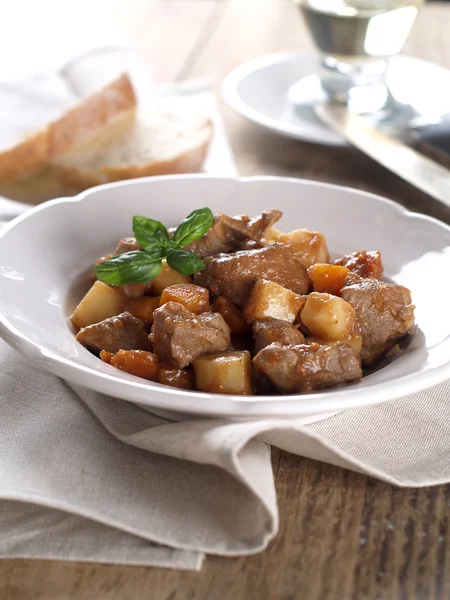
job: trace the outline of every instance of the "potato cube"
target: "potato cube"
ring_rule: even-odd
[[[272,227],[267,230],[266,231],[264,235],[264,240],[269,243],[274,243],[279,241],[279,236],[283,234],[282,233],[281,231],[273,227]]]
[[[151,291],[153,295],[161,295],[165,288],[173,285],[182,284],[192,283],[192,278],[189,276],[183,275],[178,272],[170,267],[164,259],[162,262],[162,269],[160,273],[151,283]]]
[[[78,329],[97,323],[110,317],[115,316],[123,312],[125,307],[126,299],[124,292],[118,287],[111,287],[100,281],[95,281],[92,286],[78,305],[71,316],[72,323]]]
[[[140,350],[119,350],[118,352],[108,357],[106,352],[101,358],[106,362],[109,362],[110,365],[135,376],[150,380],[155,380],[158,372],[159,364],[155,355],[151,352]]]
[[[198,390],[211,393],[222,394],[252,395],[251,374],[251,364],[250,353],[247,351],[235,351],[205,355],[195,360],[193,364]]]
[[[165,288],[162,293],[160,299],[160,306],[170,301],[177,302],[183,305],[192,313],[198,314],[210,311],[209,296],[209,292],[206,288],[193,284],[177,284]]]
[[[356,313],[352,306],[340,297],[325,293],[312,292],[308,297],[305,304],[300,314],[301,321],[313,336],[326,341],[344,341],[354,333],[356,325]]]
[[[171,369],[161,368],[158,372],[157,381],[162,384],[183,389],[192,390],[196,390],[195,381],[195,375],[193,371],[189,369]]]
[[[321,233],[304,229],[300,229],[286,233],[283,233],[278,236],[278,241],[287,247],[296,258],[307,268],[316,263],[327,263],[329,260],[329,254],[325,237]]]
[[[313,265],[307,270],[313,284],[313,288],[315,292],[324,292],[338,296],[344,284],[345,279],[350,272],[347,267],[335,265],[318,263]]]
[[[225,297],[219,296],[214,302],[212,306],[212,312],[219,312],[229,327],[231,334],[236,335],[245,334],[251,330],[251,325],[244,319],[240,310]]]
[[[160,303],[160,297],[152,297],[144,296],[144,297],[133,299],[128,301],[127,306],[127,310],[135,317],[140,319],[145,322],[149,324],[153,324],[153,312],[159,307]]]
[[[251,321],[274,319],[282,320],[293,323],[305,303],[305,299],[301,296],[289,290],[274,282],[265,280],[259,280],[255,284],[248,302],[243,313],[246,320]]]

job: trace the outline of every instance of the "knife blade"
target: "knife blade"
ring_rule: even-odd
[[[450,116],[445,114],[445,118],[441,118],[432,123],[412,123],[408,133],[406,141],[409,144],[420,153],[437,162],[450,170]]]
[[[315,105],[315,112],[321,120],[353,145],[391,171],[437,200],[450,207],[450,171],[442,166],[380,130],[363,117],[349,112],[345,106],[332,103],[324,103]]]

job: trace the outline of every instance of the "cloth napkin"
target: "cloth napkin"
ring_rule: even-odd
[[[349,411],[305,427],[292,420],[258,420],[236,423],[219,420],[199,420],[174,423],[148,413],[134,405],[65,383],[56,377],[33,368],[4,342],[0,342],[0,557],[44,558],[148,565],[199,570],[205,553],[232,556],[250,554],[263,550],[278,531],[278,515],[269,443],[285,450],[364,473],[400,486],[424,486],[450,482],[449,440],[450,432],[449,382],[417,394],[377,406]]]
[[[0,558],[23,557],[158,566],[198,570],[206,553],[228,556],[246,555],[262,551],[278,531],[278,514],[269,445],[366,474],[400,486],[424,486],[450,482],[450,383],[382,405],[345,412],[307,427],[294,420],[271,419],[234,422],[207,419],[173,423],[125,402],[75,386],[50,374],[36,370],[0,340]],[[207,169],[229,175],[235,173],[231,155],[211,94],[204,85],[190,84],[180,88],[164,88],[163,94],[182,95],[197,107],[201,101],[216,121],[216,134]],[[116,72],[108,73],[110,50],[71,63],[82,83],[83,63],[96,84],[100,79],[91,72],[107,73],[110,80]],[[148,79],[134,57],[128,64],[127,51],[115,51],[115,68],[133,64],[145,93],[158,94],[158,88],[148,88]],[[25,207],[6,201],[0,204],[0,217],[6,220]],[[119,65],[118,55],[125,56],[124,63]],[[92,90],[88,84],[79,94]]]

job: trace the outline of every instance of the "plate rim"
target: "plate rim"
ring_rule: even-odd
[[[332,142],[328,141],[319,141],[306,135],[302,135],[292,131],[291,127],[280,120],[266,117],[259,111],[253,108],[242,100],[240,95],[237,92],[237,84],[250,74],[264,67],[271,66],[275,64],[291,61],[296,58],[310,59],[319,55],[313,52],[305,53],[293,51],[283,51],[256,57],[248,60],[239,65],[226,76],[222,84],[222,96],[230,107],[249,121],[267,130],[284,136],[288,138],[311,143],[323,144],[327,146],[346,147],[349,145],[345,140]],[[320,121],[316,125],[321,126]],[[322,128],[326,129],[325,124]]]
[[[21,354],[32,360],[35,365],[80,385],[111,396],[163,410],[172,410],[187,414],[233,418],[302,417],[306,412],[301,410],[314,399],[322,404],[316,414],[324,414],[354,408],[353,402],[358,396],[357,407],[377,404],[420,391],[441,382],[450,377],[450,361],[417,375],[411,374],[369,386],[359,391],[357,385],[349,385],[329,391],[321,391],[310,394],[295,394],[279,396],[256,396],[250,397],[210,394],[176,389],[151,382],[142,382],[137,378],[122,380],[111,374],[103,373],[60,356],[33,341],[17,329],[0,311],[0,337]],[[354,188],[323,182],[288,177],[268,176],[236,177],[215,176],[208,174],[191,174],[150,177],[106,184],[92,188],[73,197],[58,198],[41,204],[20,215],[0,231],[0,245],[12,229],[41,212],[51,210],[54,206],[63,204],[82,203],[99,191],[113,187],[124,187],[156,181],[165,181],[185,179],[204,179],[225,180],[240,184],[269,181],[286,182],[301,186],[305,185],[320,188],[328,188],[377,201],[387,205],[402,218],[425,220],[450,235],[450,226],[435,218],[411,211],[390,199]],[[155,391],[159,401],[153,403],[142,394],[149,394],[149,390]],[[205,399],[200,408],[185,402],[189,399]],[[121,388],[121,393],[114,393],[114,388]]]
[[[329,140],[321,141],[312,138],[306,134],[300,134],[292,131],[288,124],[284,124],[281,120],[267,117],[243,101],[237,91],[237,84],[250,74],[264,67],[295,60],[316,58],[320,56],[318,52],[281,51],[255,57],[243,62],[231,71],[225,78],[221,87],[223,98],[232,109],[249,121],[267,130],[292,139],[334,147],[350,147],[349,143],[343,138],[341,142],[337,140],[333,142]],[[407,54],[401,53],[389,59],[393,62],[407,60],[425,66],[436,68],[445,71],[450,75],[450,70],[440,64]]]

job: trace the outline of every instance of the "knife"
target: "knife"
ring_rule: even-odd
[[[435,122],[430,123],[418,122],[420,123],[411,122],[408,132],[408,136],[407,143],[409,144],[420,153],[437,162],[450,170],[450,115],[446,115]]]
[[[380,130],[363,117],[350,113],[344,105],[332,103],[322,103],[315,106],[314,110],[318,117],[326,124],[356,147],[391,171],[437,200],[450,207],[450,170],[449,170]]]

